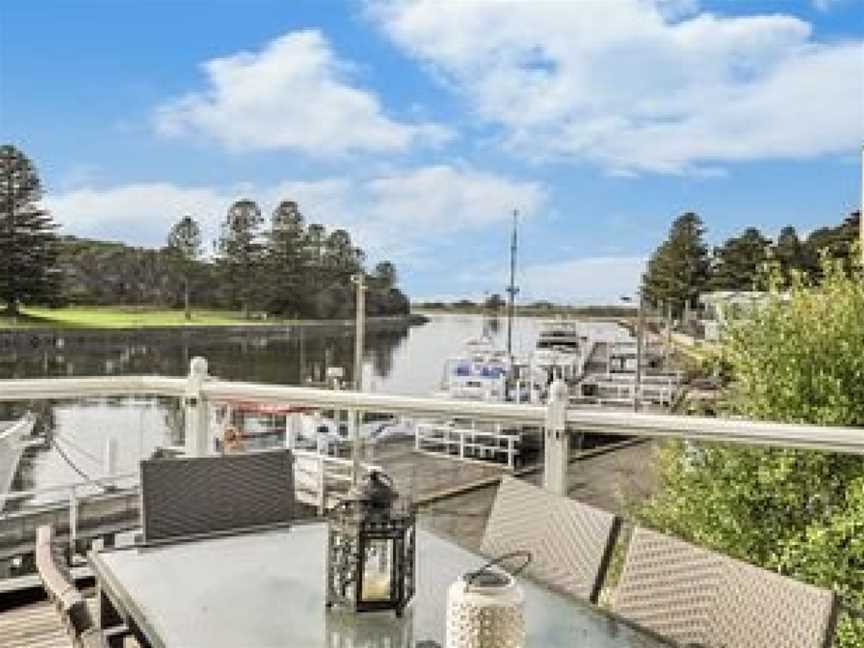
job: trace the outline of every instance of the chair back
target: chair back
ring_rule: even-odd
[[[294,506],[294,489],[291,451],[280,449],[229,455],[188,458],[149,459],[141,462],[142,523],[145,542],[290,522]]]
[[[613,514],[549,492],[528,483],[506,475],[502,480],[484,534],[481,549],[486,555],[495,556],[518,550],[529,550],[533,558],[525,572],[556,589],[596,603],[620,525],[620,519]]]
[[[94,622],[86,601],[77,588],[60,554],[55,545],[53,528],[49,525],[43,525],[37,528],[36,548],[35,553],[37,570],[49,600],[55,607],[67,632],[75,646],[99,647],[106,646],[103,635]]]
[[[831,645],[837,616],[838,600],[833,592],[809,585],[644,528],[637,528],[634,533],[615,595],[615,610],[623,616],[680,644],[693,644],[714,648],[733,646],[737,648],[757,648],[767,646],[782,646],[786,648],[826,648]]]

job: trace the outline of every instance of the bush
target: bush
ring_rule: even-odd
[[[661,530],[804,581],[835,590],[851,604],[864,607],[864,460],[861,456],[782,449],[765,449],[726,445],[673,443],[661,448],[658,459],[661,488],[639,513],[645,522]],[[732,381],[727,397],[731,412],[755,419],[828,425],[864,426],[864,279],[859,268],[845,275],[842,266],[826,259],[823,263],[824,279],[813,288],[796,281],[785,304],[778,297],[752,320],[728,331],[722,346],[722,362],[729,370]],[[839,627],[836,645],[845,648],[864,646],[864,623],[844,619]]]

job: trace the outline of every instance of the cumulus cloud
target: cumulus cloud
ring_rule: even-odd
[[[522,181],[480,171],[469,166],[438,165],[398,171],[365,178],[327,178],[311,181],[288,180],[264,186],[241,184],[225,187],[187,187],[166,183],[131,184],[104,189],[82,188],[46,196],[44,201],[68,234],[122,240],[136,245],[161,246],[172,223],[185,213],[190,213],[201,221],[206,237],[214,238],[230,203],[241,197],[255,198],[267,215],[283,199],[297,200],[308,221],[347,229],[375,257],[390,257],[410,261],[411,255],[447,241],[449,235],[509,219],[513,208],[517,206],[528,219],[539,213],[548,199],[546,188],[538,182]]]
[[[461,2],[371,0],[368,14],[393,42],[434,70],[436,75],[467,98],[478,119],[501,126],[503,145],[520,154],[542,159],[586,160],[616,172],[680,173],[721,162],[778,158],[803,158],[852,150],[864,136],[864,70],[861,41],[822,43],[813,38],[811,26],[798,18],[780,14],[728,17],[699,11],[696,3],[683,0],[619,0],[615,2]]]
[[[258,52],[242,52],[202,63],[207,82],[205,90],[189,92],[158,107],[155,116],[157,131],[168,136],[196,134],[214,139],[233,151],[289,149],[316,156],[336,156],[354,152],[403,151],[418,143],[437,145],[453,136],[448,129],[436,124],[400,122],[387,116],[376,95],[350,83],[351,65],[338,58],[320,31],[311,30],[288,33],[274,40]]]

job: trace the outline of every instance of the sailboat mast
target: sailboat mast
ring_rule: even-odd
[[[512,355],[512,333],[515,310],[515,295],[519,292],[515,284],[515,274],[517,247],[517,230],[518,210],[513,210],[513,226],[511,243],[510,266],[510,281],[506,291],[509,297],[508,304],[507,351],[508,355]]]

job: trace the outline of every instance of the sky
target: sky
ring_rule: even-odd
[[[160,247],[172,223],[191,212],[212,240],[232,200],[254,198],[268,215],[282,199],[297,200],[308,221],[347,228],[371,260],[393,259],[404,288],[414,300],[450,299],[503,291],[506,284],[512,211],[519,210],[520,246],[517,277],[522,301],[549,299],[565,303],[613,303],[634,293],[646,260],[680,212],[695,211],[703,218],[712,246],[754,224],[771,236],[790,223],[804,233],[839,222],[860,203],[860,148],[864,139],[864,2],[857,0],[425,0],[406,2],[394,0],[150,0],[136,3],[105,0],[0,3],[0,141],[15,144],[35,162],[44,185],[44,200],[65,233]]]

